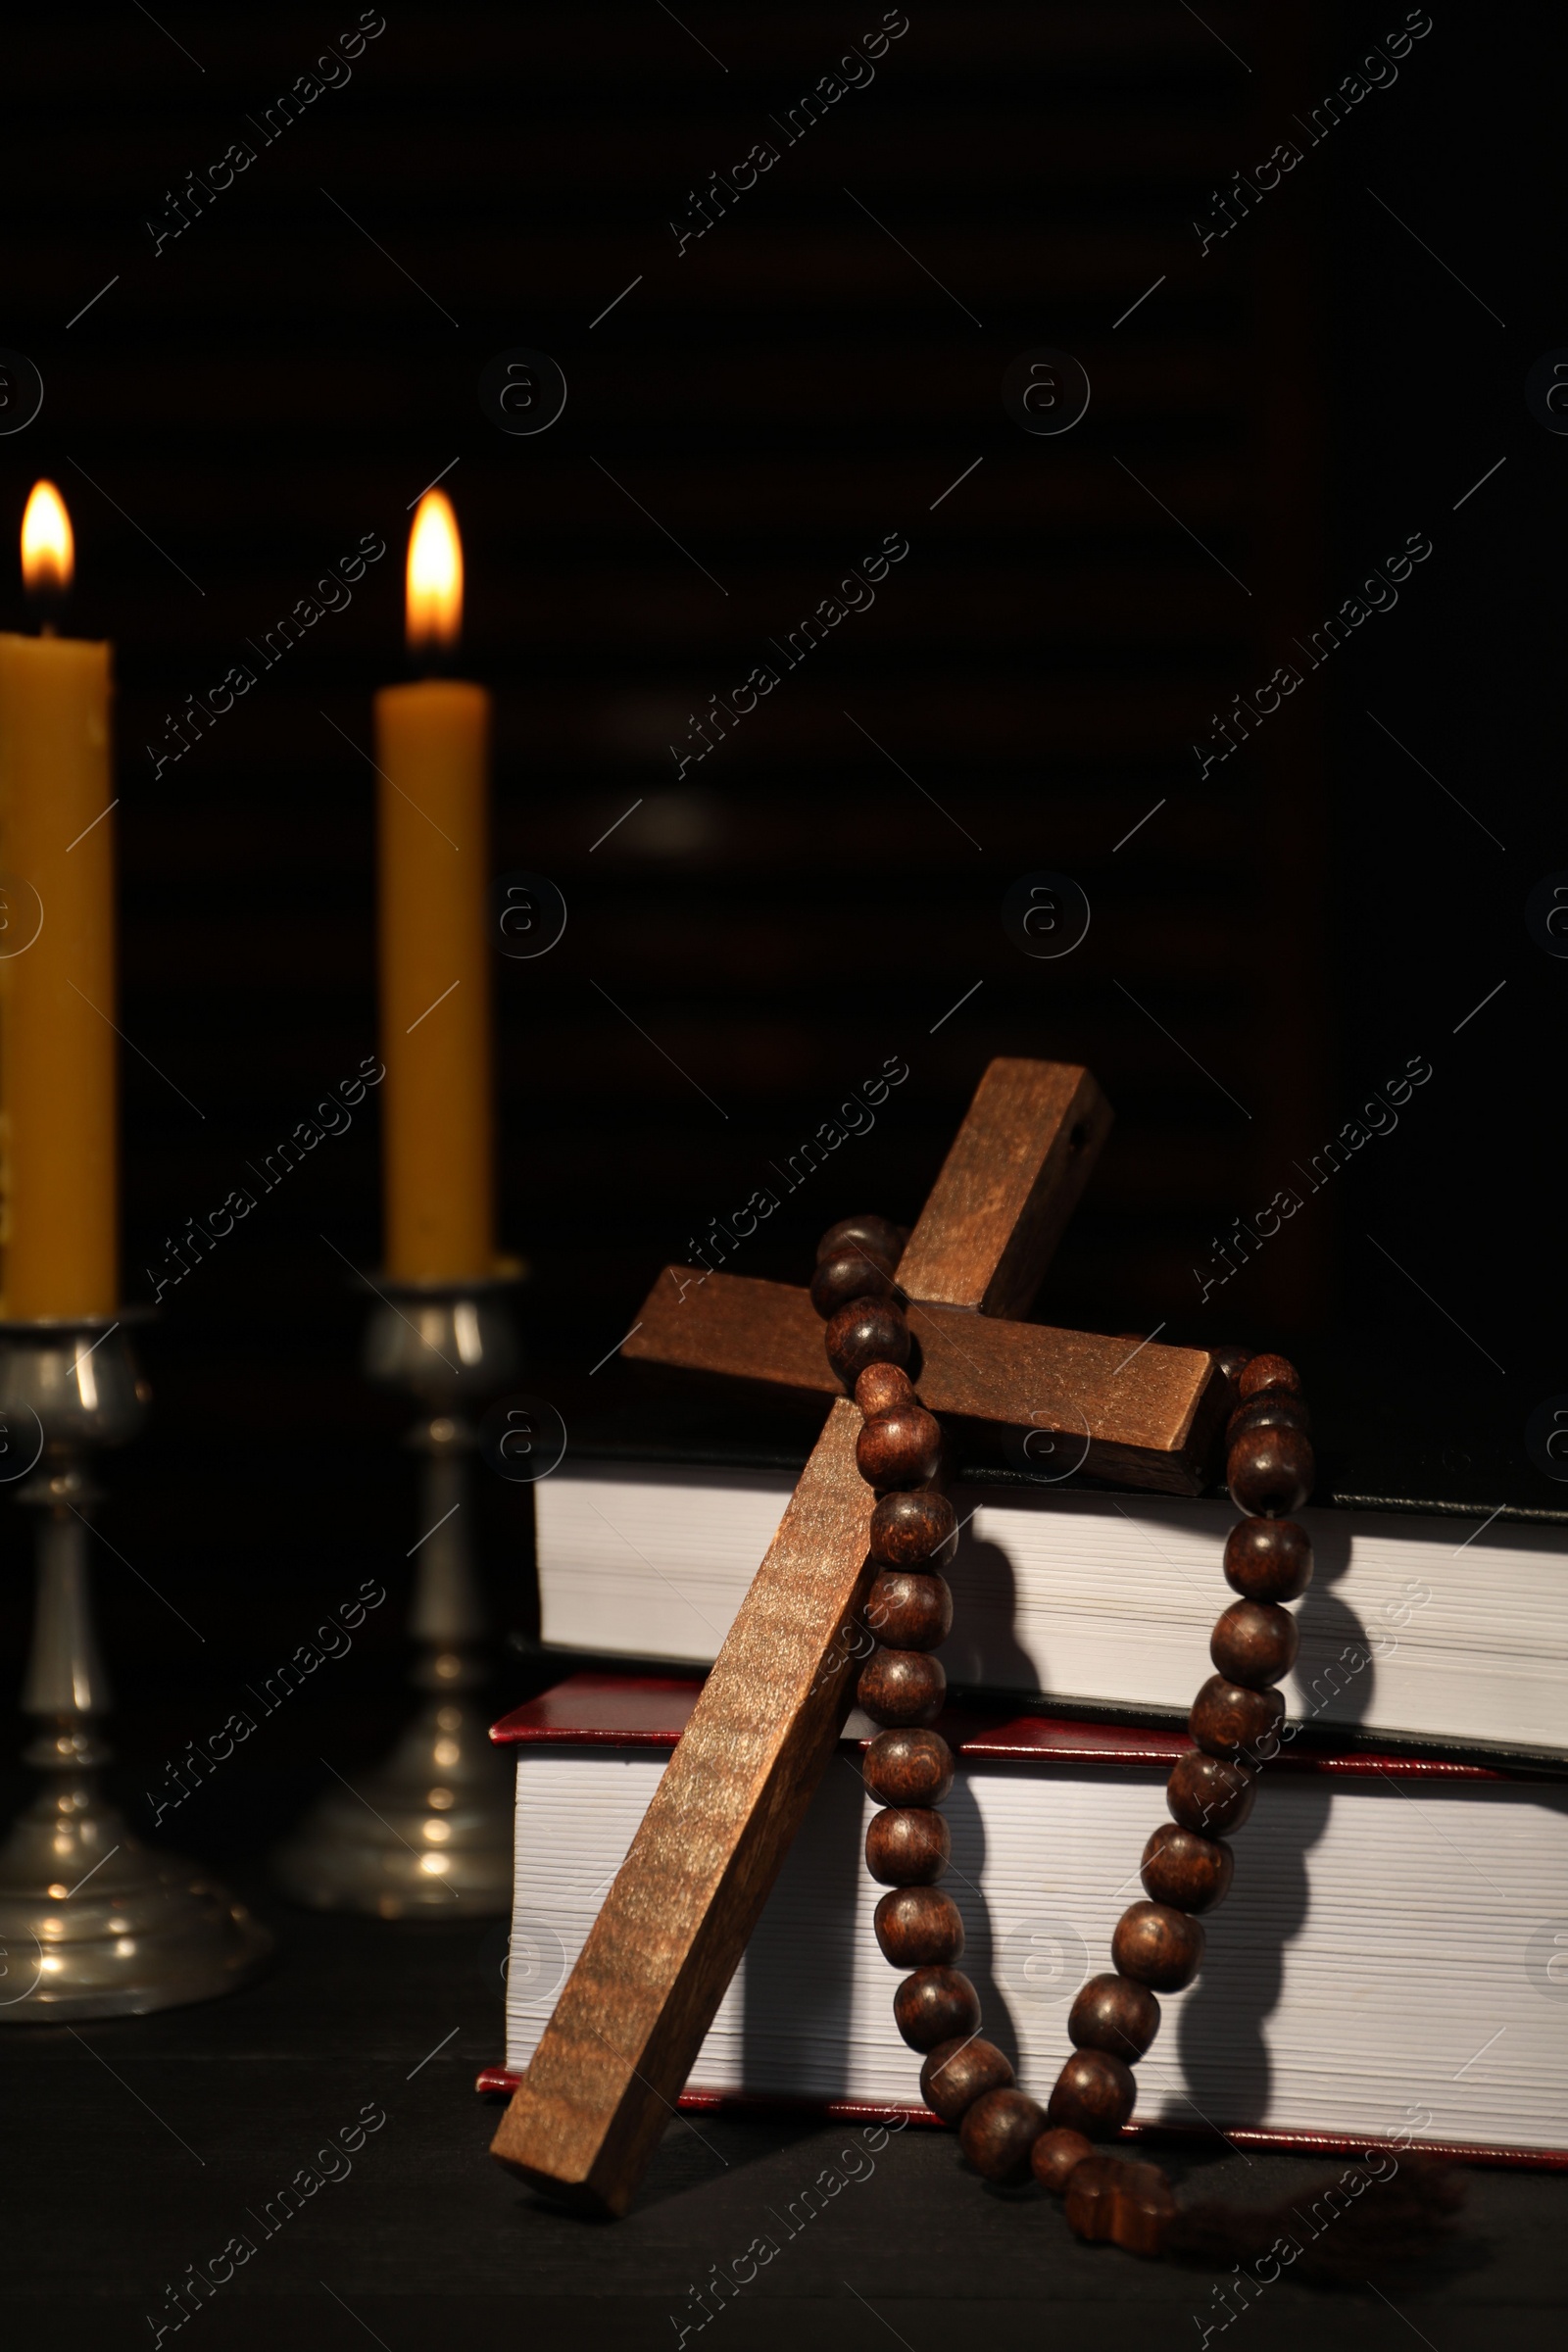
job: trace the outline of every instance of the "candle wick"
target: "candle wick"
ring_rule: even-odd
[[[408,648],[409,665],[414,678],[420,681],[446,677],[455,665],[455,649],[450,643],[433,636],[424,636],[410,643]]]
[[[56,637],[58,624],[62,616],[68,591],[57,578],[47,576],[29,587],[29,600],[41,638]]]

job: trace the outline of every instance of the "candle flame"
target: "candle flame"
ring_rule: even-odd
[[[29,595],[61,596],[71,587],[74,571],[74,536],[67,509],[54,483],[42,478],[32,488],[23,516],[21,544],[24,580]]]
[[[434,488],[423,495],[416,510],[409,543],[407,573],[407,637],[411,648],[455,645],[461,630],[463,595],[463,561],[461,543],[451,503],[444,492]]]

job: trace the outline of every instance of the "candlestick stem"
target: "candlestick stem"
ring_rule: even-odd
[[[108,1762],[113,1751],[93,1734],[91,1719],[108,1711],[111,1698],[91,1610],[85,1513],[98,1496],[78,1468],[28,1479],[18,1499],[37,1509],[36,1544],[37,1579],[33,1633],[21,1704],[25,1714],[54,1721],[57,1735],[42,1734],[24,1753],[24,1760],[45,1769],[55,1766],[58,1749],[68,1741],[79,1762],[96,1766]]]
[[[35,1434],[39,1451],[17,1499],[35,1512],[36,1602],[22,1705],[35,1727],[23,1758],[41,1775],[39,1788],[0,1849],[0,2023],[20,2024],[143,2013],[213,1996],[243,1983],[268,1958],[272,1938],[198,1866],[146,1846],[99,1788],[98,1772],[113,1754],[98,1728],[111,1700],[92,1612],[88,1516],[99,1495],[84,1467],[91,1445],[122,1443],[142,1420],[147,1396],[121,1327],[94,1322],[7,1325],[0,1343],[0,1422],[7,1455],[23,1450]]]
[[[411,1389],[431,1408],[404,1442],[419,1455],[418,1529],[408,1629],[416,1648],[408,1679],[422,1700],[390,1756],[377,1768],[328,1790],[275,1858],[278,1881],[292,1898],[317,1908],[350,1908],[380,1917],[500,1915],[510,1909],[513,1872],[513,1774],[488,1738],[490,1711],[476,1695],[490,1679],[481,1646],[487,1621],[473,1556],[471,1471],[477,1434],[463,1408],[507,1385],[516,1367],[516,1342],[497,1285],[387,1285],[367,1335],[366,1367],[371,1378]]]
[[[415,1429],[407,1442],[422,1453],[419,1481],[420,1518],[426,1531],[416,1547],[416,1577],[408,1629],[416,1641],[441,1653],[456,1652],[476,1642],[486,1626],[471,1551],[471,1460],[476,1441],[471,1425],[458,1417],[439,1414]],[[436,1688],[436,1668],[422,1660],[413,1679]]]

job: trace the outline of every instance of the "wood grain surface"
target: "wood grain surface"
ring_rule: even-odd
[[[628,2206],[830,1755],[854,1695],[853,1626],[869,1578],[868,1528],[874,1495],[855,1465],[860,1413],[838,1397],[659,1789],[492,2144],[496,2159],[526,2180],[590,2209],[618,2215]],[[1025,1278],[1037,1279],[1078,1191],[1110,1116],[1092,1082],[1076,1067],[999,1060],[988,1068],[910,1245],[921,1285],[944,1301],[910,1317],[923,1346],[963,1367],[968,1408],[1009,1419],[1032,1407],[1037,1385],[1058,1416],[1078,1383],[1114,1413],[1122,1408],[1115,1344],[1013,1326],[992,1353],[980,1349],[988,1313],[1027,1304]],[[691,1349],[674,1360],[754,1374],[768,1319],[752,1313],[759,1292],[809,1303],[781,1286],[737,1283],[718,1290],[700,1286],[720,1301],[711,1350]],[[1172,1462],[1203,1393],[1209,1359],[1185,1356],[1174,1385],[1142,1426],[1157,1428]],[[791,1359],[805,1369],[804,1325],[791,1344]],[[637,1353],[661,1352],[645,1322]],[[811,1316],[812,1343],[823,1368],[821,1325]],[[698,1291],[676,1298],[677,1321]]]
[[[1060,1435],[1065,1446],[1085,1445],[1084,1471],[1130,1485],[1182,1494],[1200,1493],[1224,1396],[1208,1352],[998,1320],[956,1307],[911,1302],[907,1319],[919,1352],[910,1369],[931,1411]],[[823,1351],[820,1323],[804,1289],[749,1278],[672,1266],[664,1270],[640,1309],[639,1328],[620,1352],[630,1357],[834,1395],[839,1388]]]
[[[874,1498],[855,1467],[860,1413],[847,1398],[836,1402],[675,1753],[492,2146],[496,2156],[524,2179],[594,2208],[622,2213],[636,2187],[839,1737],[856,1686],[853,1626],[868,1581],[867,1529]]]
[[[900,1284],[910,1298],[1003,1317],[1023,1313],[1036,1294],[1047,1263],[1108,1135],[1114,1114],[1091,1073],[1077,1065],[1000,1057],[990,1062],[900,1261]]]

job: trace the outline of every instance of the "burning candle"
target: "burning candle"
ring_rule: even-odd
[[[487,943],[489,694],[476,684],[430,675],[377,692],[375,706],[378,818],[379,997],[385,1080],[383,1096],[384,1257],[387,1273],[405,1282],[451,1282],[489,1276],[495,1271],[490,965]],[[433,670],[456,646],[462,626],[463,555],[450,501],[435,489],[420,500],[408,545],[407,638],[416,662]]]
[[[39,480],[28,499],[22,526],[23,577],[42,622],[38,637],[0,632],[0,1308],[11,1319],[109,1316],[119,1303],[118,1267],[116,970],[110,710],[110,646],[56,636],[54,621],[73,580],[74,545],[69,515],[54,484]]]

